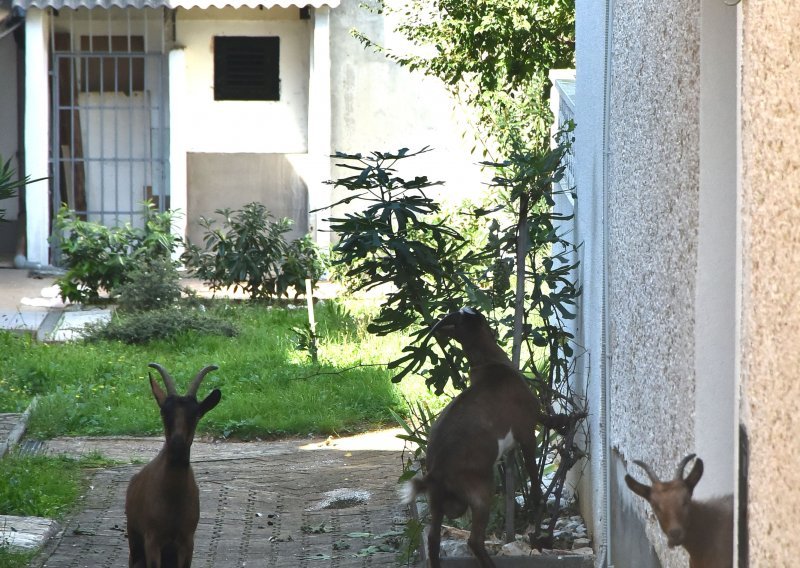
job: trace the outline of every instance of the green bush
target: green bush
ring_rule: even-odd
[[[101,224],[82,220],[75,212],[63,206],[57,215],[55,223],[58,237],[58,246],[66,273],[56,281],[64,298],[74,302],[91,303],[99,300],[101,291],[110,292],[129,281],[131,271],[141,267],[144,260],[169,259],[180,241],[170,232],[174,212],[157,212],[153,205],[148,203],[144,208],[145,218],[144,227],[140,228],[127,224],[117,227],[107,227]]]
[[[309,236],[288,244],[284,236],[291,228],[292,222],[289,218],[275,219],[262,203],[252,202],[238,210],[224,209],[215,210],[223,218],[222,227],[215,227],[216,220],[201,217],[200,224],[205,230],[203,248],[190,242],[185,243],[186,252],[181,258],[191,270],[214,290],[233,288],[242,290],[254,299],[271,299],[287,294],[290,287],[294,287],[298,296],[305,291],[304,278],[311,278],[315,283],[324,272],[325,264],[318,249]]]
[[[286,296],[290,287],[295,288],[295,297],[305,293],[305,279],[310,279],[313,288],[325,272],[327,265],[326,259],[309,234],[294,240],[288,245],[277,283],[278,293]]]
[[[174,305],[181,299],[182,291],[180,284],[180,278],[174,262],[168,258],[158,257],[145,260],[142,264],[135,267],[128,275],[128,281],[115,288],[113,292],[117,299],[119,310],[123,312],[137,312],[164,309]]]
[[[200,334],[230,337],[237,335],[238,331],[236,327],[226,320],[196,309],[179,309],[171,307],[169,308],[116,315],[110,322],[90,328],[86,338],[90,341],[108,340],[131,344],[142,344],[157,340],[171,339],[185,332],[195,332]]]

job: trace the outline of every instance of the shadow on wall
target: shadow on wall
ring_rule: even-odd
[[[662,568],[654,549],[647,537],[644,526],[633,508],[634,499],[638,499],[627,487],[624,480],[626,471],[623,461],[618,454],[614,451],[610,465],[612,510],[611,515],[611,551],[614,568]]]
[[[308,231],[308,191],[306,182],[293,164],[290,156],[283,154],[240,154],[190,153],[187,158],[187,168],[188,172],[187,233],[190,240],[200,246],[203,242],[203,231],[197,220],[202,216],[219,219],[214,210],[226,208],[237,209],[248,203],[256,201],[262,203],[275,218],[287,217],[294,221],[292,231],[286,234],[287,241],[305,235]]]

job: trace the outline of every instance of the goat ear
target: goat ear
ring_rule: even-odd
[[[703,474],[704,466],[702,459],[697,458],[693,467],[691,471],[684,480],[686,484],[689,488],[693,490],[701,478]]]
[[[211,393],[200,402],[200,415],[201,417],[206,413],[213,409],[221,400],[221,391],[218,389],[213,389]]]
[[[649,501],[651,492],[651,487],[643,484],[637,481],[629,475],[626,474],[625,481],[629,488],[635,493],[640,496]]]
[[[163,404],[167,397],[167,395],[163,389],[159,385],[155,379],[148,373],[149,378],[152,392],[160,408]]]

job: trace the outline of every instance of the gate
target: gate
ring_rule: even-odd
[[[145,202],[152,203],[160,212],[169,208],[168,115],[168,75],[166,52],[167,11],[159,9],[64,9],[51,17],[52,89],[53,112],[51,157],[53,178],[52,191],[53,215],[65,204],[83,219],[112,227],[128,223],[142,227]]]

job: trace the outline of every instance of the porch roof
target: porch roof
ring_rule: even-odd
[[[244,7],[253,8],[261,6],[265,8],[280,7],[286,8],[311,6],[317,8],[323,6],[336,7],[340,4],[340,0],[12,0],[14,5],[25,9],[32,8],[42,9],[47,8],[61,9],[66,8],[76,9],[81,8],[109,8],[113,7],[142,9],[143,8],[160,8],[165,7],[170,9],[183,8],[199,8],[204,9],[212,7],[217,8],[231,7],[236,8]]]

